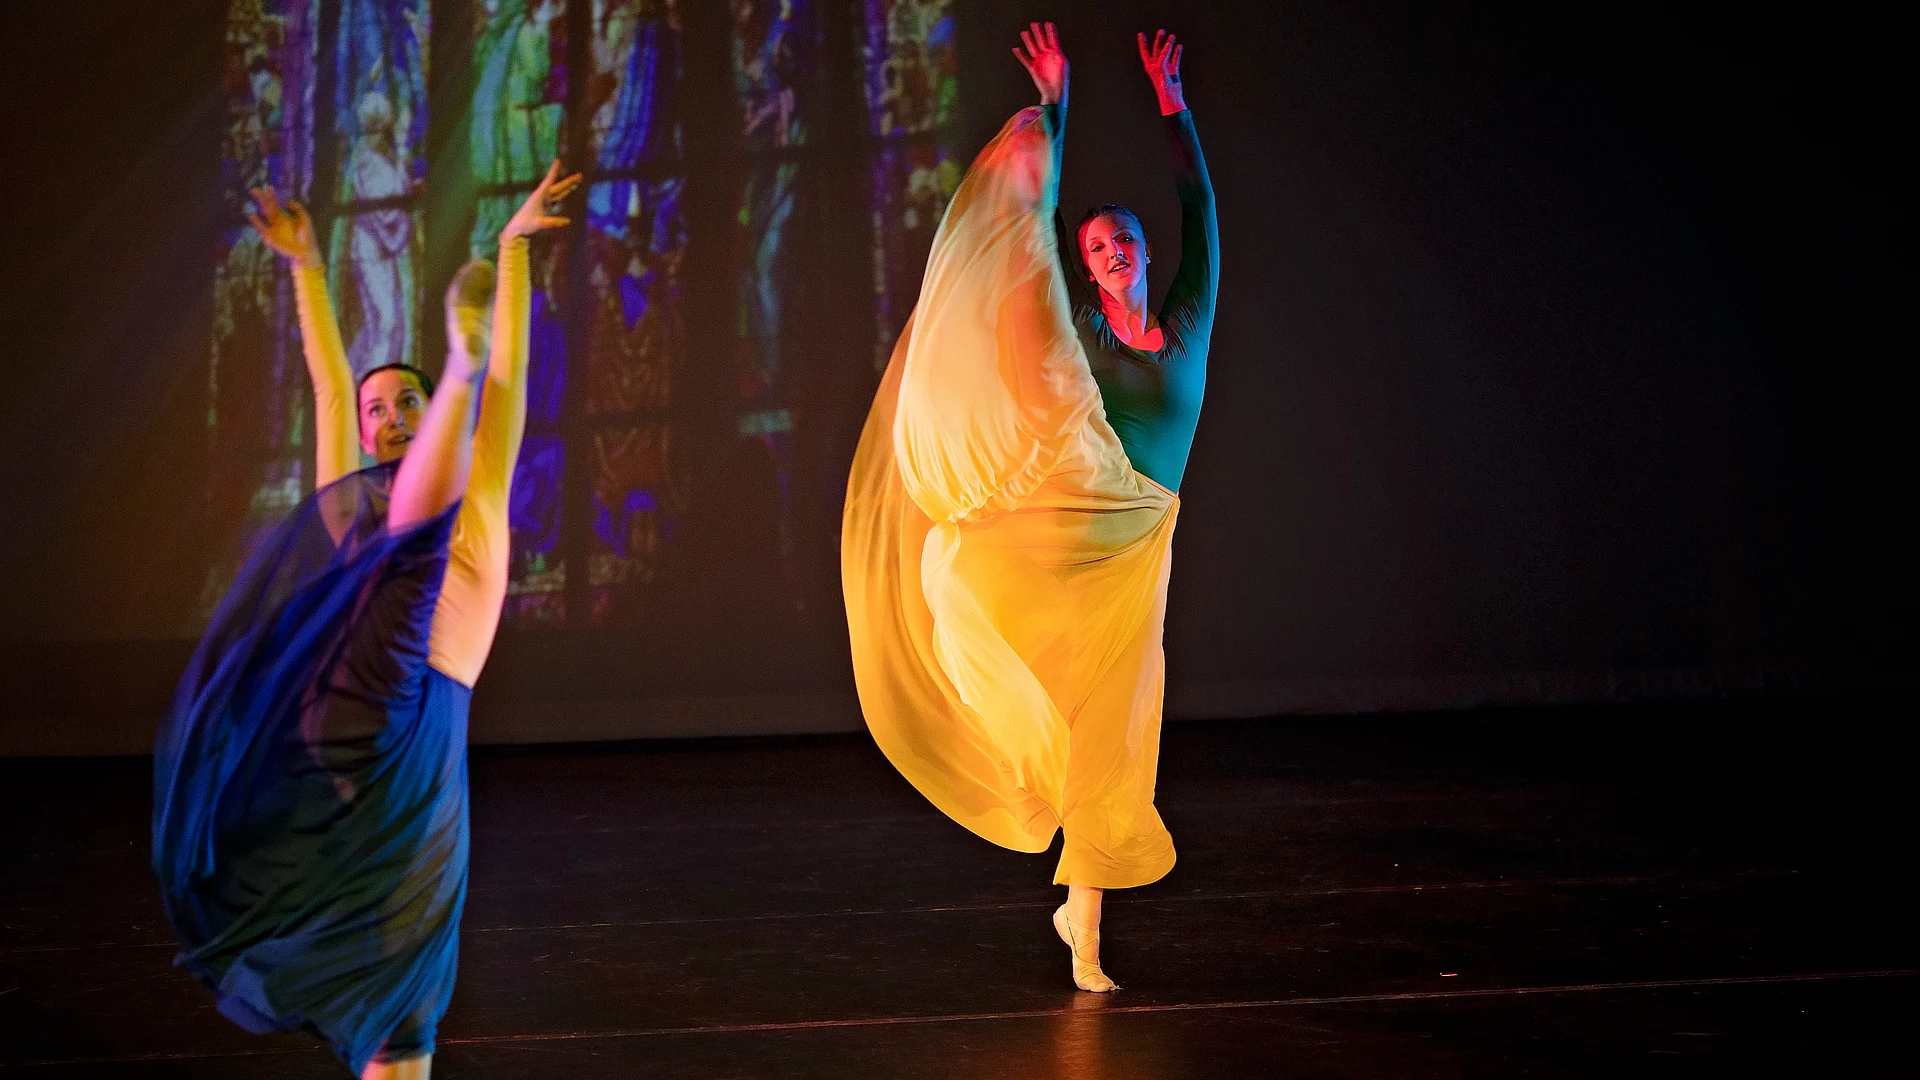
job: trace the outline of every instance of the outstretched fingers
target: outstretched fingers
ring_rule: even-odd
[[[557,158],[550,166],[545,176],[531,193],[502,231],[502,239],[530,236],[534,233],[565,227],[571,223],[571,218],[557,214],[561,203],[579,187],[583,179],[579,173],[561,179],[562,164]]]
[[[1153,40],[1150,44],[1143,33],[1137,34],[1137,44],[1142,62],[1150,68],[1163,66],[1173,61],[1178,52],[1177,36],[1162,29],[1157,31]]]
[[[1143,32],[1136,35],[1138,49],[1143,66],[1151,76],[1170,82],[1177,81],[1184,46],[1177,39],[1177,35],[1163,30],[1158,30],[1150,43]]]
[[[559,174],[562,167],[560,160],[556,159],[550,166],[548,173],[538,190],[543,197],[543,202],[550,205],[566,198],[582,183],[582,174],[576,173],[559,180]]]
[[[1057,28],[1054,24],[1035,22],[1019,31],[1020,45],[1013,49],[1014,55],[1028,72],[1040,94],[1042,105],[1063,103],[1066,96],[1068,63],[1060,44]]]
[[[255,205],[244,210],[245,218],[267,246],[283,256],[309,261],[317,258],[313,245],[311,220],[302,206],[294,200],[283,201],[270,186],[249,189]]]
[[[1019,33],[1027,54],[1022,58],[1022,62],[1030,66],[1045,54],[1059,54],[1061,50],[1056,25],[1050,22],[1045,24],[1035,22]]]
[[[548,190],[547,197],[550,202],[557,202],[568,197],[580,186],[582,179],[581,174],[576,174],[561,181]]]

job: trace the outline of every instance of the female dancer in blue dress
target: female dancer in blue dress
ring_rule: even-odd
[[[462,268],[447,296],[449,352],[438,389],[417,369],[393,364],[363,374],[356,388],[330,303],[311,223],[303,209],[259,190],[255,226],[269,245],[293,261],[303,340],[316,398],[317,490],[253,552],[209,626],[159,734],[155,757],[154,862],[169,919],[185,946],[177,961],[210,986],[223,1013],[249,1031],[307,1030],[320,1036],[362,1078],[425,1078],[454,979],[468,859],[466,731],[471,689],[491,647],[506,587],[508,489],[524,425],[530,301],[529,235],[568,223],[554,209],[580,182],[555,166],[501,233],[498,269],[479,259]],[[361,452],[377,463],[360,470]]]

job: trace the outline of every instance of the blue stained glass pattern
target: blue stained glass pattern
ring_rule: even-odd
[[[957,105],[954,0],[865,0],[865,83],[870,130],[876,139],[872,178],[874,237],[875,336],[873,365],[882,370],[918,293],[920,275],[937,224],[965,169],[951,145]]]

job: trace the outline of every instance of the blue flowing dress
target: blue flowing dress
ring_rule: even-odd
[[[465,751],[470,689],[430,666],[428,645],[459,506],[397,535],[387,530],[388,497],[396,465],[353,473],[313,494],[255,549],[211,622],[164,722],[156,747],[153,858],[168,916],[185,947],[176,960],[214,990],[221,1012],[250,1032],[308,1030],[326,1040],[356,1074],[370,1062],[428,1054],[455,980],[457,932],[468,877],[468,793]]]

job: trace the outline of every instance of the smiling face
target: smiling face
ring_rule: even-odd
[[[374,371],[360,385],[358,402],[360,443],[362,451],[379,463],[388,463],[402,457],[418,430],[428,399],[422,383],[412,372],[397,368]]]
[[[1095,216],[1082,225],[1079,236],[1081,252],[1091,278],[1104,292],[1116,298],[1124,298],[1145,286],[1146,266],[1150,258],[1150,248],[1136,219],[1117,213]]]

